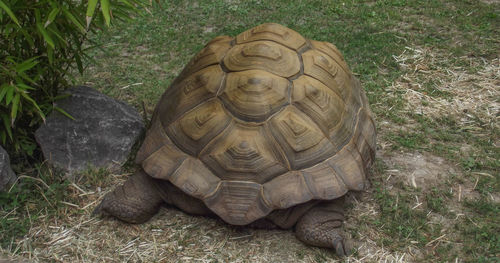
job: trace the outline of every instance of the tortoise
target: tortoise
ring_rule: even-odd
[[[364,92],[358,80],[353,76],[342,55],[333,44],[307,39],[292,29],[273,23],[265,23],[248,30],[234,37],[220,36],[210,41],[188,64],[163,94],[153,113],[151,125],[135,160],[142,167],[122,185],[106,195],[95,210],[97,214],[113,216],[130,223],[143,223],[157,213],[162,202],[172,205],[190,214],[217,216],[229,224],[262,227],[294,228],[297,238],[310,245],[335,249],[337,255],[347,255],[350,249],[342,228],[344,217],[344,197],[347,192],[363,190],[367,184],[368,171],[374,160],[376,143],[375,124]]]

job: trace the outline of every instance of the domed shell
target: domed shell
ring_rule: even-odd
[[[169,181],[186,193],[203,201],[210,209],[227,222],[236,225],[245,225],[265,216],[275,209],[283,209],[315,199],[330,200],[342,196],[349,190],[363,190],[365,183],[367,170],[374,160],[375,150],[375,125],[360,83],[353,76],[340,53],[333,44],[306,39],[296,32],[281,25],[271,23],[259,25],[232,38],[225,36],[217,37],[206,45],[189,63],[167,91],[162,96],[153,116],[152,125],[138,154],[136,160],[150,176]]]

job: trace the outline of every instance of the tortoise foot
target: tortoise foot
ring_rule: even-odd
[[[153,179],[145,174],[143,171],[139,171],[131,177],[121,186],[119,186],[105,196],[101,203],[95,208],[93,215],[113,216],[121,220],[131,223],[142,223],[150,219],[155,214],[158,212],[160,205],[163,201],[153,184]]]
[[[330,248],[334,249],[337,255],[342,257],[351,254],[352,248],[351,242],[346,239],[344,234],[343,227],[344,216],[343,199],[319,203],[314,207],[301,217],[297,223],[295,231],[297,238],[307,244],[320,247]]]

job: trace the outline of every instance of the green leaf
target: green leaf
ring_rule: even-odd
[[[47,30],[54,35],[59,39],[58,44],[59,44],[64,47],[66,47],[68,44],[67,40],[65,39],[61,36],[61,32],[55,27],[51,28],[48,28]]]
[[[44,26],[46,28],[49,24],[53,22],[55,18],[58,14],[59,12],[59,8],[55,7],[49,14],[46,22]]]
[[[38,23],[36,24],[37,28],[42,35],[44,39],[50,47],[55,48],[55,46],[54,42],[46,30],[42,25],[41,23]]]
[[[5,146],[6,142],[6,134],[4,130],[0,130],[0,137],[2,144],[4,144]]]
[[[11,127],[9,122],[9,118],[7,114],[3,114],[1,115],[3,120],[4,126],[6,128],[8,136],[9,136],[12,141],[13,139]]]
[[[64,94],[56,96],[53,100],[55,101],[63,99],[71,96],[72,95],[68,93],[64,93]]]
[[[84,72],[82,61],[80,55],[77,53],[75,53],[75,58],[80,75],[81,74],[83,74],[83,70]]]
[[[24,72],[22,72],[18,74],[21,78],[31,83],[36,84],[35,80],[34,80]],[[21,82],[21,80],[16,81],[19,82]],[[33,76],[36,77],[38,76]]]
[[[136,7],[128,1],[126,0],[120,0],[119,2],[123,3],[132,9],[136,9]]]
[[[23,72],[32,68],[39,63],[39,62],[35,60],[39,57],[38,56],[36,57],[31,58],[27,60],[26,60],[20,64],[16,65],[15,69],[17,73],[19,73]]]
[[[49,46],[47,49],[47,54],[48,60],[50,65],[53,65],[54,55],[54,50],[53,48]]]
[[[64,7],[62,9],[64,14],[68,19],[72,21],[73,24],[77,26],[80,31],[85,32],[85,28],[83,26],[76,18],[73,14]]]
[[[19,83],[18,82],[17,87],[20,89],[24,91],[27,90],[36,90],[36,89],[23,83]]]
[[[20,31],[28,42],[30,46],[30,48],[34,49],[35,47],[34,41],[32,37],[25,29],[21,28],[20,27]]]
[[[18,20],[14,14],[8,6],[1,0],[0,1],[0,8],[4,9],[4,10],[15,23],[20,27],[21,27],[21,26]]]
[[[101,0],[101,6],[102,12],[106,22],[107,26],[110,26],[110,18],[111,20],[110,13],[110,9],[109,0]]]
[[[6,105],[9,105],[12,100],[14,92],[14,88],[16,87],[10,85],[7,87],[6,100]]]
[[[1,102],[5,95],[10,85],[6,84],[2,84],[4,85],[0,86],[0,102]]]
[[[43,112],[39,107],[38,105],[27,93],[23,92],[20,94],[27,100],[36,108],[38,113],[43,120],[45,121],[45,116]]]
[[[60,108],[56,106],[54,106],[54,109],[58,111],[67,117],[73,120],[75,120],[75,118],[73,117],[68,113],[61,108]]]
[[[96,6],[98,2],[98,0],[89,0],[88,3],[88,5],[86,13],[86,19],[87,25],[86,23],[87,29],[88,29],[92,18],[94,14]]]
[[[13,127],[18,111],[18,110],[20,99],[20,95],[19,93],[15,95],[13,100],[12,100],[11,117],[11,124]]]

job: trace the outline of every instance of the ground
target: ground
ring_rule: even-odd
[[[75,74],[75,82],[91,85],[110,95],[132,103],[148,120],[159,97],[194,54],[213,37],[224,34],[233,36],[255,25],[265,22],[276,22],[289,26],[309,38],[332,42],[341,50],[354,73],[362,81],[377,122],[377,160],[373,168],[368,191],[349,195],[346,228],[355,245],[355,254],[341,260],[330,250],[306,246],[297,240],[291,231],[264,231],[231,226],[215,219],[189,216],[173,208],[162,208],[159,214],[145,224],[131,225],[116,220],[91,217],[91,212],[104,195],[126,179],[136,168],[130,161],[120,174],[101,170],[89,170],[73,183],[63,179],[43,164],[31,166],[14,166],[21,179],[8,193],[0,194],[1,251],[4,258],[39,261],[118,262],[343,262],[498,262],[500,258],[500,162],[500,57],[499,1],[334,1],[298,1],[162,1],[131,22],[114,26],[109,32],[93,36],[93,40],[103,47],[91,52],[95,61],[82,77]]]

